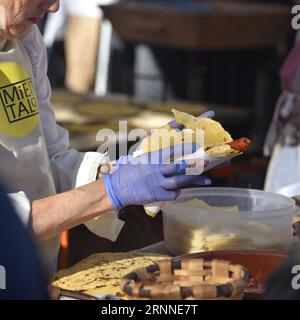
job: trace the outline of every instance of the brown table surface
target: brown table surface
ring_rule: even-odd
[[[215,6],[215,10],[211,12],[186,12],[173,10],[145,8],[142,4],[136,3],[122,3],[111,5],[101,6],[105,17],[110,20],[115,30],[124,40],[132,42],[142,42],[150,44],[166,46],[192,50],[210,50],[241,49],[262,48],[275,46],[280,42],[284,40],[288,33],[292,31],[291,24],[292,15],[290,6],[246,3],[223,1],[204,1],[210,2]]]

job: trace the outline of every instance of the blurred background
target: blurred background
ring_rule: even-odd
[[[170,110],[174,108],[196,115],[208,110],[216,110],[216,117],[234,138],[249,137],[252,141],[250,152],[223,168],[217,169],[209,173],[216,186],[249,187],[262,190],[269,159],[263,156],[263,145],[277,100],[281,92],[279,70],[294,42],[295,34],[291,27],[291,8],[295,1],[287,0],[144,0],[124,1],[102,0],[61,0],[61,9],[57,14],[48,16],[40,25],[48,51],[49,67],[49,76],[53,89],[52,100],[58,123],[69,130],[72,146],[83,151],[97,150],[100,143],[96,141],[96,132],[102,128],[110,128],[118,132],[118,121],[122,119],[128,120],[128,130],[135,128],[149,129],[164,125],[171,117]],[[73,243],[68,252],[69,265],[93,252],[130,250],[138,246],[135,239],[141,239],[138,247],[161,240],[161,217],[152,222],[139,208],[123,215],[133,222],[126,225],[116,244],[103,240],[100,245],[97,237],[89,233],[83,225],[69,232],[66,243]],[[139,228],[141,215],[148,226],[139,237]],[[133,228],[137,238],[129,240],[127,228]],[[75,239],[84,239],[84,253],[80,251],[80,243]]]

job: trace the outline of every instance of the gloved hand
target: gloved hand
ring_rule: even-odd
[[[195,175],[185,175],[187,164],[183,161],[177,161],[173,163],[165,163],[167,159],[193,153],[197,149],[197,145],[193,144],[184,144],[146,154],[136,158],[132,157],[124,157],[125,162],[119,164],[117,170],[111,174],[104,176],[103,179],[108,195],[111,200],[114,207],[118,210],[129,205],[139,205],[151,203],[159,201],[167,201],[174,200],[179,196],[181,187],[188,184],[195,183],[205,185],[210,184],[210,180],[201,176]]]

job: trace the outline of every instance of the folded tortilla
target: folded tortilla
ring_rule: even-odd
[[[223,145],[229,142],[233,141],[233,140],[228,132],[224,130],[220,123],[212,119],[208,118],[198,118],[183,112],[178,111],[174,109],[172,109],[175,119],[177,123],[182,125],[186,128],[194,130],[200,130],[200,129],[204,131],[204,147],[203,145],[204,150],[208,150],[208,149],[219,145]]]
[[[222,126],[219,122],[209,118],[198,118],[184,112],[182,112],[172,109],[176,122],[185,128],[182,130],[172,129],[168,124],[160,129],[154,130],[149,137],[145,138],[140,145],[140,149],[145,153],[160,150],[164,148],[184,143],[193,143],[197,142],[197,130],[203,130],[204,138],[203,147],[209,157],[220,157],[224,156],[230,159],[240,155],[245,151],[250,143],[250,140],[244,138],[239,141],[241,143],[233,144],[235,142],[227,131]]]

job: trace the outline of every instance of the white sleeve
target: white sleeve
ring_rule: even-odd
[[[19,192],[17,193],[11,193],[7,194],[8,198],[10,199],[11,203],[20,219],[26,227],[28,225],[31,211],[31,205],[29,200],[24,192]]]
[[[82,153],[70,147],[68,131],[56,124],[55,115],[50,102],[51,94],[51,88],[47,74],[47,55],[43,40],[38,28],[34,26],[31,32],[21,40],[28,53],[32,63],[35,80],[36,94],[40,109],[40,115],[46,144],[52,170],[57,192],[63,192],[71,189],[75,187],[78,180],[77,176],[82,164],[83,160],[89,157],[89,161],[85,161],[85,166],[90,165],[85,170],[89,176],[88,182],[95,181],[96,177],[95,167],[100,165],[109,161],[107,155],[95,152],[92,158],[90,153]]]

